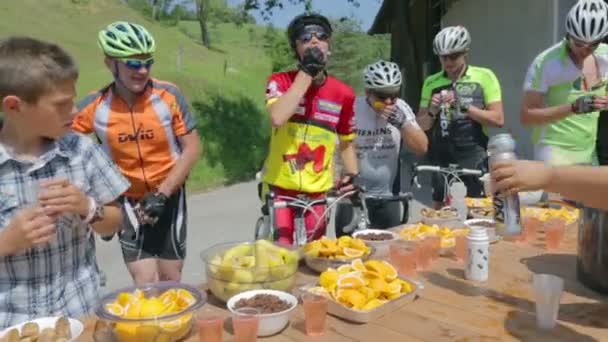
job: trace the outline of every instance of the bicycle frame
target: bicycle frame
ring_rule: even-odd
[[[400,201],[407,200],[409,201],[413,199],[413,194],[409,192],[396,195],[381,195],[367,194],[364,189],[357,194],[358,200],[358,204],[353,203],[354,214],[352,222],[342,229],[349,227],[349,229],[344,231],[352,234],[361,230],[368,229],[371,224],[369,217],[369,213],[366,200],[370,199],[374,199],[388,201]],[[350,227],[352,227],[352,232],[350,232]]]
[[[331,196],[327,196],[321,199],[311,199],[306,196],[293,197],[280,195],[278,196],[271,191],[267,196],[266,200],[268,211],[268,227],[269,233],[263,238],[259,233],[260,227],[256,227],[255,239],[270,238],[274,240],[278,229],[276,225],[276,215],[275,210],[282,208],[298,208],[300,209],[294,219],[294,236],[293,241],[296,246],[301,246],[307,243],[310,237],[315,235],[316,231],[320,228],[321,221],[328,219],[328,213],[330,213],[334,205],[340,200],[346,197],[353,195],[355,191],[346,193],[338,197]],[[310,235],[306,230],[304,217],[307,212],[312,213],[315,217],[317,223]],[[318,215],[311,207],[322,204],[328,205],[326,209],[322,215]]]

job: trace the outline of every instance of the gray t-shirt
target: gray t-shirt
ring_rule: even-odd
[[[354,108],[355,112],[356,131],[357,135],[356,140],[357,153],[360,175],[358,181],[365,189],[369,193],[381,195],[392,195],[392,189],[397,173],[400,147],[401,133],[398,129],[379,116],[368,103],[365,97],[361,96],[356,99]],[[420,130],[410,106],[402,100],[398,99],[396,105],[406,116],[406,125],[414,125]]]

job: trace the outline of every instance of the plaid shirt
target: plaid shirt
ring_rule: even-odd
[[[38,317],[61,315],[76,317],[86,314],[97,304],[99,297],[99,277],[95,254],[95,242],[91,227],[75,214],[65,214],[57,221],[57,238],[52,240],[44,246],[32,248],[16,255],[0,257],[0,328],[5,327]],[[88,195],[105,204],[113,201],[127,189],[129,184],[102,150],[89,138],[79,134],[69,133],[61,139],[51,144],[49,150],[38,159],[31,162],[18,160],[11,156],[5,145],[0,144],[0,229],[4,229],[19,209],[36,202],[39,181],[47,179],[66,178]]]

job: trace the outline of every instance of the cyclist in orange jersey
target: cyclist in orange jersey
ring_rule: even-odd
[[[125,262],[136,284],[166,280],[180,281],[186,250],[186,224],[187,220],[185,182],[188,175],[202,152],[195,120],[184,97],[175,85],[151,78],[150,72],[154,61],[153,54],[156,48],[154,39],[143,26],[127,22],[114,22],[99,32],[98,42],[105,55],[105,64],[114,77],[114,82],[82,100],[78,107],[79,112],[73,123],[73,130],[87,134],[94,133],[104,149],[108,153],[131,184],[121,200],[125,218],[119,237]]]

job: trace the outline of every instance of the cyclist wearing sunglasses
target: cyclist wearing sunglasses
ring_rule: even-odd
[[[603,0],[583,0],[576,3],[569,11],[566,20],[566,38],[543,52],[535,58],[527,72],[524,88],[525,93],[521,113],[522,123],[533,127],[533,136],[535,159],[543,161],[551,165],[596,164],[596,139],[598,120],[598,111],[608,107],[608,97],[606,97],[606,79],[608,75],[608,45],[599,43],[608,33],[608,7]]]
[[[270,76],[266,89],[266,102],[273,128],[268,155],[262,172],[265,191],[272,189],[276,195],[296,197],[301,194],[311,198],[323,197],[328,190],[334,186],[333,167],[333,155],[338,147],[347,173],[339,182],[338,186],[343,193],[352,188],[352,182],[358,172],[356,156],[353,140],[355,136],[353,106],[355,97],[354,92],[350,87],[328,74],[325,68],[329,52],[332,28],[327,18],[318,14],[306,14],[295,17],[288,26],[287,34],[291,47],[298,62],[298,70],[276,73]],[[275,221],[278,228],[277,240],[281,243],[292,244],[294,228],[293,208],[283,208],[275,210]],[[311,234],[317,223],[314,214],[307,213],[305,219],[306,230]],[[320,238],[325,232],[325,226],[323,221],[311,239]],[[325,209],[324,205],[318,205],[312,208],[321,217]]]
[[[122,231],[119,235],[124,259],[136,284],[166,280],[180,281],[186,250],[186,196],[184,186],[187,177],[201,153],[200,139],[196,130],[196,123],[184,97],[175,85],[151,78],[150,72],[154,62],[155,40],[143,26],[127,22],[114,22],[98,34],[98,43],[105,55],[105,64],[115,79],[110,85],[84,98],[78,106],[79,113],[73,123],[74,130],[87,134],[93,133],[132,185],[121,199],[125,220]]]
[[[501,127],[504,123],[504,117],[500,85],[495,75],[490,69],[469,65],[467,61],[471,40],[468,30],[462,26],[451,26],[443,29],[435,36],[433,45],[434,51],[439,57],[443,70],[426,78],[421,93],[420,107],[417,117],[419,124],[429,134],[429,150],[428,159],[433,164],[446,167],[450,164],[457,164],[462,168],[478,169],[483,166],[487,156],[486,152],[488,139],[486,127]],[[444,178],[438,174],[433,176],[433,201],[436,208],[442,207],[445,201]],[[467,188],[469,197],[479,197],[483,195],[483,185],[476,176],[461,176]]]
[[[355,141],[360,173],[357,182],[367,193],[378,197],[365,199],[371,226],[375,228],[384,229],[400,225],[404,219],[401,213],[408,213],[408,201],[384,200],[382,196],[398,195],[400,190],[399,183],[400,153],[402,140],[411,151],[418,155],[426,154],[428,138],[416,122],[416,118],[409,105],[399,97],[402,81],[402,74],[397,64],[381,60],[367,66],[364,72],[365,96],[356,97],[355,106],[355,117],[357,136]],[[351,232],[345,232],[343,228],[350,224],[354,216],[352,205],[348,203],[339,203],[336,212],[336,234],[340,236]]]

